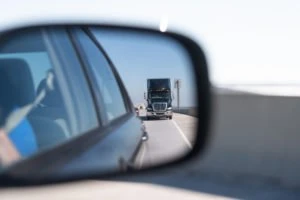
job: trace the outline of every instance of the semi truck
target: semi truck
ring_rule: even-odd
[[[147,94],[145,94],[145,98],[147,101],[147,111],[146,116],[147,120],[154,118],[165,118],[172,119],[173,115],[172,105],[172,101],[173,97],[171,91],[171,82],[169,78],[161,78],[159,79],[147,79]]]

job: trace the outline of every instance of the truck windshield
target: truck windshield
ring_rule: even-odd
[[[170,89],[170,80],[168,79],[149,79],[148,82],[148,89],[152,89],[156,90],[163,89]]]
[[[154,91],[156,92],[151,92],[151,97],[150,95],[151,99],[163,99],[161,98],[165,99],[169,98],[169,92],[167,91]]]

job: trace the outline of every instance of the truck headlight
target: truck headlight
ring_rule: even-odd
[[[147,111],[152,111],[153,109],[151,107],[147,107]]]
[[[167,108],[168,111],[171,111],[172,109],[172,107]]]

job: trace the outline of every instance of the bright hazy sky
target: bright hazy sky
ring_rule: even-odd
[[[168,16],[169,27],[192,37],[201,44],[206,53],[210,69],[211,80],[215,85],[246,83],[300,83],[300,59],[299,55],[300,49],[300,0],[253,0],[249,1],[233,0],[193,0],[179,1],[169,0],[165,1],[155,0],[148,1],[132,0],[121,1],[115,0],[93,0],[85,1],[75,0],[71,1],[67,0],[63,1],[59,0],[44,1],[28,0],[22,5],[21,1],[13,0],[9,1],[3,0],[0,21],[1,25],[13,22],[19,23],[46,19],[54,21],[64,18],[81,19],[91,19],[97,22],[113,20],[122,23],[151,25],[158,28],[162,16]]]
[[[193,37],[201,43],[206,52],[210,68],[212,81],[216,84],[239,83],[299,83],[300,65],[300,59],[299,55],[300,49],[300,0],[253,0],[249,1],[233,0],[193,0],[179,1],[169,0],[165,1],[155,0],[148,1],[132,0],[123,1],[113,0],[96,0],[82,1],[78,0],[68,1],[54,0],[44,1],[28,0],[22,5],[21,1],[14,0],[8,1],[2,0],[1,5],[2,9],[0,23],[4,24],[13,21],[20,23],[25,20],[30,21],[48,19],[52,20],[65,18],[92,19],[101,21],[111,19],[125,23],[130,22],[155,25],[159,26],[159,22],[162,16],[168,16],[169,26]]]

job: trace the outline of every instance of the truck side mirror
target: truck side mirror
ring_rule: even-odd
[[[147,96],[145,91],[144,94],[144,99],[147,100]]]

